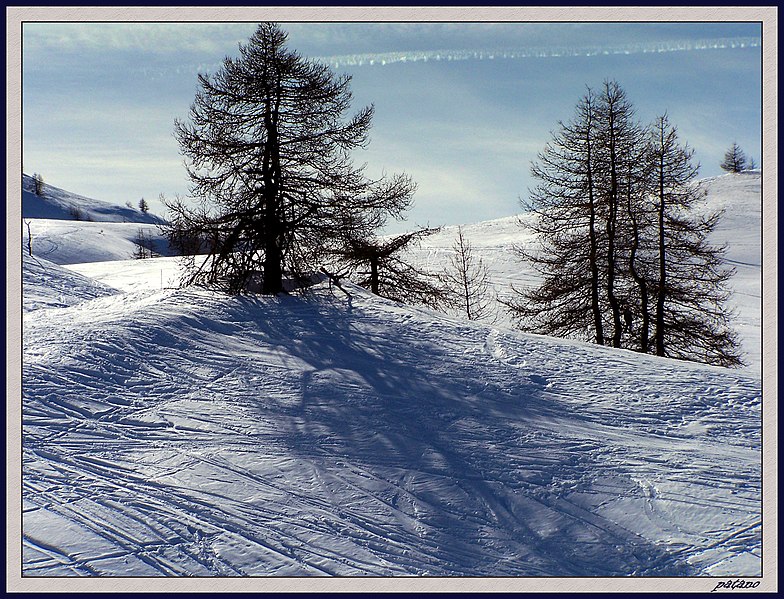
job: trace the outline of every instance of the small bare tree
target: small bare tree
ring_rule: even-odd
[[[451,268],[446,271],[445,278],[451,301],[452,306],[469,320],[484,320],[494,315],[493,305],[495,300],[495,296],[490,286],[488,272],[481,258],[477,261],[474,257],[470,243],[463,234],[462,227],[459,227],[457,237],[452,248],[454,252],[450,260]]]
[[[133,255],[133,258],[138,259],[143,259],[155,257],[158,255],[155,251],[155,246],[148,232],[141,228],[140,227],[134,240],[137,247]]]
[[[27,242],[27,246],[29,255],[31,256],[33,255],[32,248],[32,236],[31,232],[30,221],[28,220],[24,220],[27,230],[28,235]]]
[[[747,169],[747,159],[744,152],[737,143],[733,143],[733,145],[728,149],[720,166],[725,171],[733,173],[739,173]]]
[[[426,228],[384,239],[371,235],[364,237],[348,236],[343,244],[333,254],[340,265],[346,265],[349,278],[355,280],[357,284],[370,290],[373,294],[404,303],[422,304],[435,309],[442,309],[448,302],[448,294],[440,275],[415,266],[402,257],[411,246],[423,238],[439,231],[439,228]]]
[[[71,205],[68,210],[68,212],[75,220],[79,221],[86,220],[84,213],[81,208],[75,205]]]

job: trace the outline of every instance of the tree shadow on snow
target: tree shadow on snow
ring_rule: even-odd
[[[556,422],[564,410],[545,393],[542,377],[500,363],[484,345],[488,329],[423,318],[393,307],[381,314],[375,305],[369,307],[297,297],[282,297],[272,300],[244,296],[235,299],[232,317],[254,327],[254,335],[300,366],[296,403],[276,404],[273,390],[255,389],[259,418],[272,411],[279,426],[278,439],[294,458],[308,463],[316,471],[319,500],[332,503],[332,517],[350,529],[363,529],[363,538],[350,541],[411,573],[434,575],[529,576],[562,576],[687,575],[689,568],[643,538],[599,516],[591,507],[568,501],[571,487],[589,485],[601,469],[586,442],[560,437]],[[620,482],[618,493],[636,494],[636,484]],[[450,349],[450,339],[457,334],[463,342]]]

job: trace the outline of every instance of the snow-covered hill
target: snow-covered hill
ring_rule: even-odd
[[[138,253],[140,240],[157,255],[169,256],[174,254],[166,239],[157,225],[130,222],[126,223],[107,222],[71,221],[56,219],[30,219],[22,224],[23,247],[27,250],[30,237],[33,254],[56,264],[66,265],[99,262],[109,263],[131,259]]]
[[[22,187],[22,219],[46,219],[126,223],[160,224],[165,222],[163,218],[149,212],[143,212],[131,206],[119,206],[111,203],[82,196],[44,182],[40,197],[34,193],[34,182],[31,176],[23,174]]]
[[[469,323],[376,298],[353,286],[348,295],[323,283],[309,297],[229,297],[197,290],[151,290],[159,275],[154,260],[135,261],[135,267],[149,266],[149,290],[113,293],[54,264],[25,260],[25,301],[34,301],[24,318],[23,481],[24,575],[195,576],[411,575],[566,576],[758,575],[760,571],[760,380],[743,373],[517,333],[509,329]],[[44,307],[53,280],[60,289],[71,289],[67,307]]]
[[[86,197],[45,184],[41,196],[34,195],[33,178],[24,174],[22,200],[22,238],[24,247],[28,249],[30,243],[34,255],[57,264],[73,264],[91,262],[124,260],[133,258],[139,252],[139,242],[143,243],[148,256],[150,249],[156,255],[168,256],[174,254],[158,226],[166,221],[157,215],[126,206],[119,206]]]
[[[84,301],[117,293],[116,290],[95,280],[75,272],[63,269],[45,259],[23,253],[23,311],[28,312],[42,308],[61,307],[67,307]]]
[[[761,289],[762,285],[761,236],[761,173],[752,171],[702,180],[707,191],[706,210],[724,210],[724,215],[712,241],[728,246],[727,260],[737,270],[731,282],[732,295],[729,306],[735,313],[734,324],[739,334],[747,368],[758,375],[761,371]],[[106,262],[131,258],[137,249],[136,240],[141,229],[153,243],[157,254],[170,257],[172,253],[157,227],[124,223],[91,223],[56,220],[37,220],[32,223],[34,253],[55,263],[66,264],[81,272],[83,263]],[[519,215],[462,226],[463,234],[472,246],[475,258],[481,259],[489,271],[490,281],[498,298],[509,300],[513,295],[512,285],[519,289],[538,284],[538,274],[527,264],[521,262],[511,249],[516,245],[531,246],[536,240],[518,224],[528,215]],[[436,234],[423,240],[420,247],[411,251],[410,259],[437,272],[448,267],[458,227],[449,225]],[[91,273],[111,286],[119,276],[121,286],[129,283],[128,271],[108,263],[101,265],[86,265]],[[173,261],[164,261],[156,288],[170,285],[176,278]],[[515,326],[509,315],[499,303],[493,323],[503,326]],[[27,231],[23,226],[23,243],[27,241]],[[146,285],[138,281],[133,286]]]
[[[729,370],[521,333],[503,325],[475,323],[383,300],[351,285],[346,293],[323,282],[304,297],[229,297],[201,290],[176,290],[176,258],[67,264],[89,227],[113,224],[72,222],[78,229],[48,229],[57,249],[42,257],[44,235],[33,235],[34,257],[23,256],[24,307],[22,396],[23,572],[25,576],[609,576],[758,576],[761,572],[761,382],[754,370]],[[759,245],[755,246],[753,203],[759,203],[759,180],[717,178],[709,201],[727,203],[726,233],[736,260],[748,265],[742,307],[759,303]],[[528,276],[507,249],[523,241],[515,217],[463,228],[499,284]],[[454,238],[447,229],[420,251],[422,259],[444,260]],[[116,251],[116,235],[99,251],[92,241],[82,255],[101,256]],[[748,312],[747,342],[760,327],[759,313]]]

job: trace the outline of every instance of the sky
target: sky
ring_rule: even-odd
[[[563,120],[568,122],[587,87],[598,89],[607,78],[623,86],[642,124],[665,113],[694,151],[701,177],[716,176],[725,151],[735,142],[760,165],[762,161],[762,27],[754,22],[612,22],[280,22],[289,35],[288,46],[308,58],[321,60],[352,77],[353,113],[371,103],[376,107],[369,147],[354,154],[357,164],[367,163],[368,176],[406,172],[418,185],[406,223],[392,223],[386,232],[397,232],[414,227],[471,223],[520,213],[520,201],[536,183],[530,175],[531,164]],[[27,22],[22,25],[22,163],[25,174],[40,173],[46,182],[82,195],[121,204],[145,198],[155,213],[166,214],[157,197],[188,196],[188,181],[173,131],[175,118],[186,119],[197,88],[197,73],[216,72],[224,56],[235,56],[256,28],[256,22]]]

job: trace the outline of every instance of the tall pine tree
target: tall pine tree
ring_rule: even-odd
[[[603,307],[605,235],[600,222],[600,210],[597,183],[598,177],[596,158],[598,142],[596,137],[597,101],[590,88],[577,105],[574,117],[567,123],[559,122],[559,129],[532,165],[532,174],[539,182],[522,207],[534,217],[526,220],[524,226],[542,242],[535,249],[515,248],[516,253],[524,260],[530,262],[542,277],[542,284],[536,288],[516,290],[517,297],[506,303],[513,316],[524,330],[555,336],[580,338],[601,344],[605,342]]]
[[[714,245],[708,239],[720,220],[721,213],[700,214],[699,205],[706,193],[694,182],[700,166],[692,163],[693,149],[679,143],[676,129],[665,115],[656,120],[651,133],[651,151],[654,201],[655,205],[658,271],[653,283],[652,292],[655,300],[654,323],[654,351],[656,355],[703,362],[723,366],[738,366],[742,364],[738,350],[737,338],[731,327],[730,314],[725,305],[730,296],[725,284],[735,272],[724,263],[725,248]]]

